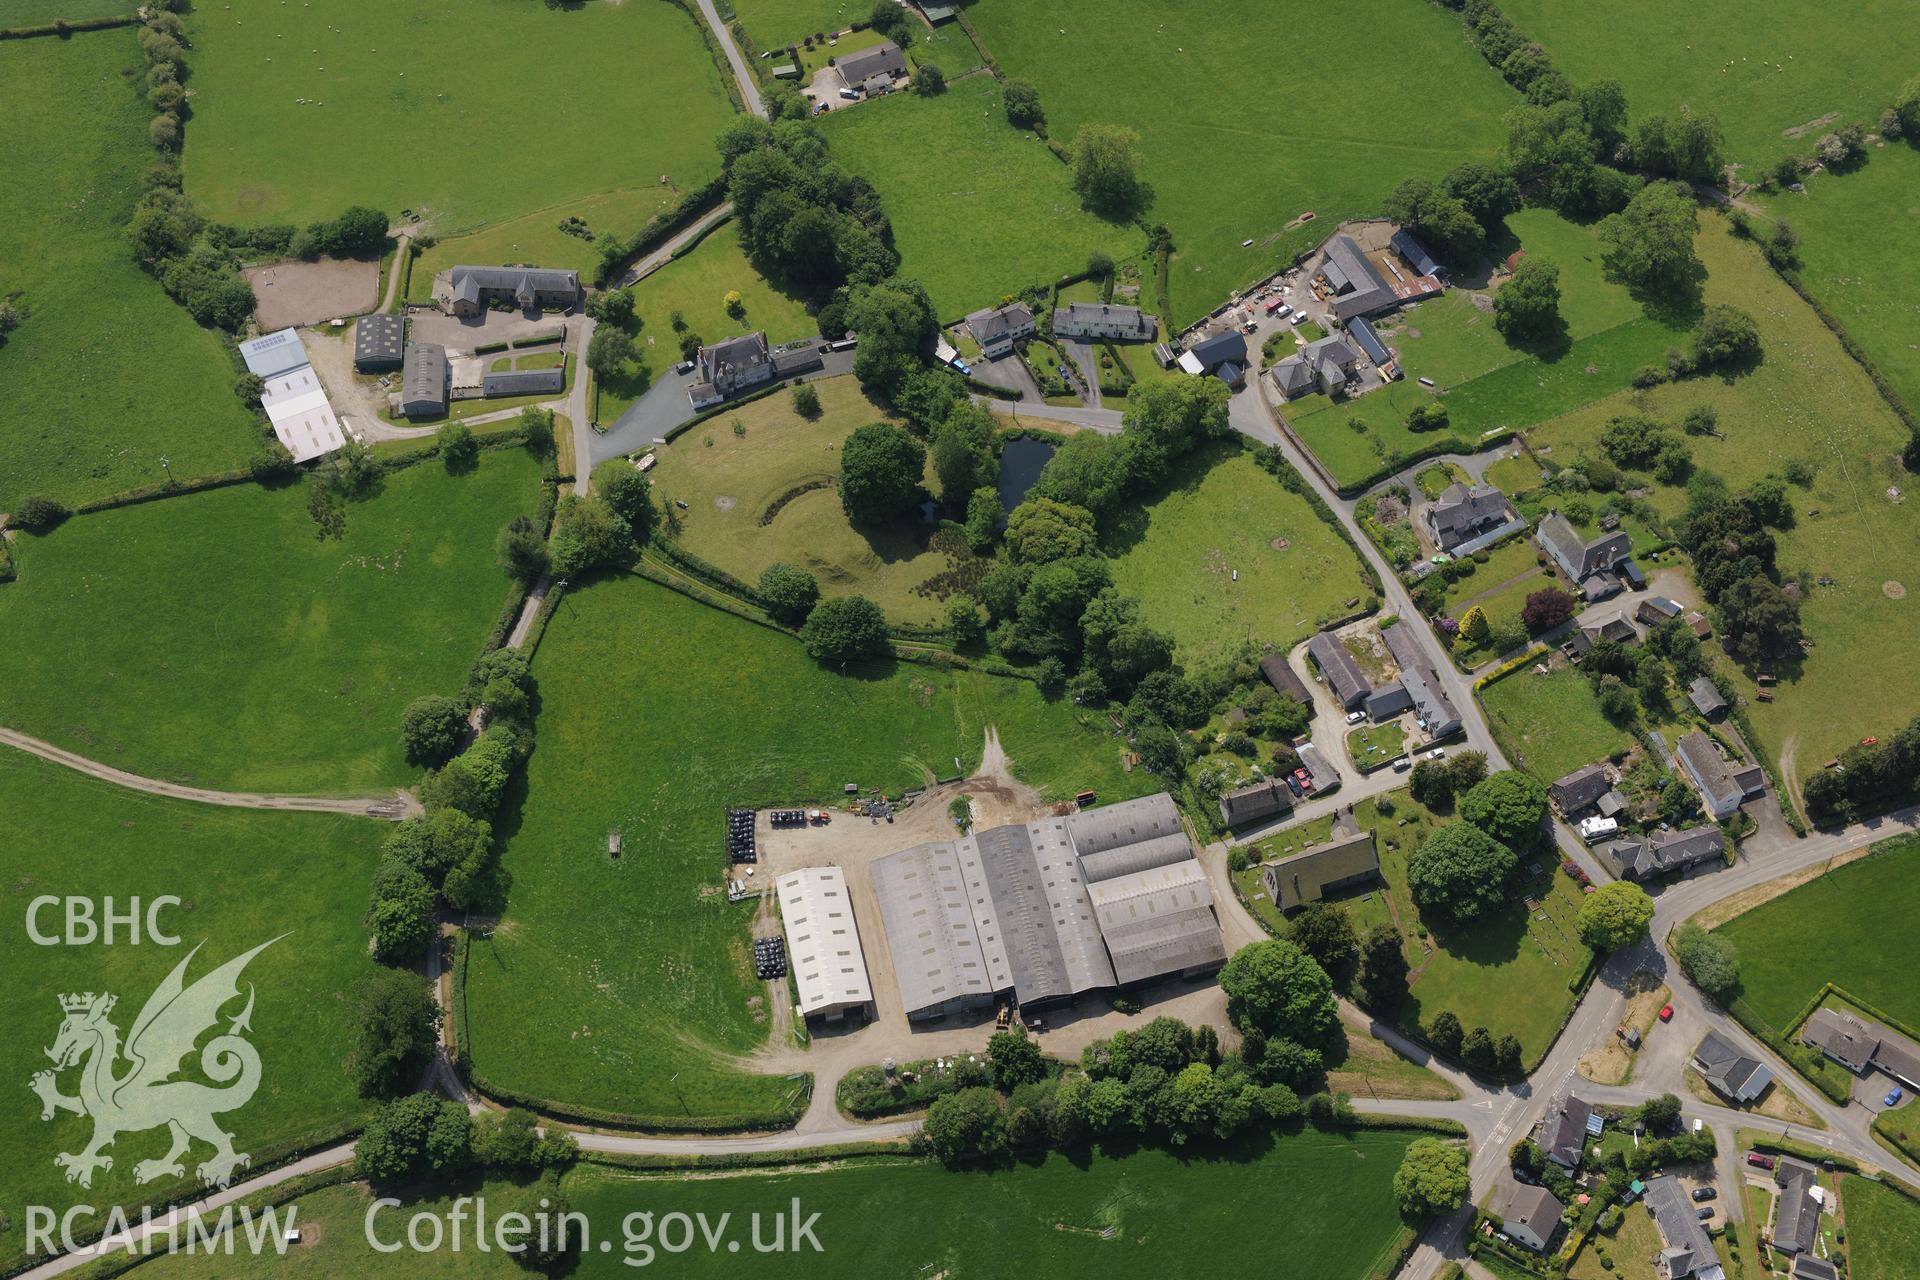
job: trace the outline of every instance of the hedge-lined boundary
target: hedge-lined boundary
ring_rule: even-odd
[[[717,177],[706,185],[688,193],[673,208],[656,213],[615,253],[602,252],[602,261],[595,271],[595,284],[600,287],[607,287],[615,272],[629,261],[655,250],[666,240],[725,200],[726,188],[725,178]],[[696,21],[705,32],[705,24],[696,17]],[[726,78],[731,88],[732,80],[730,71]],[[677,4],[681,0],[668,0]]]
[[[1383,584],[1376,570],[1346,526],[1308,481],[1284,456],[1276,446],[1271,446],[1255,459],[1289,491],[1305,500],[1320,520],[1333,529],[1354,554],[1364,577],[1377,601],[1374,608],[1362,609],[1360,615],[1370,614],[1378,607],[1377,599],[1385,594]]]
[[[1765,1153],[1790,1155],[1817,1163],[1830,1162],[1838,1169],[1853,1173],[1859,1173],[1859,1165],[1851,1158],[1832,1150],[1763,1131],[1742,1129],[1736,1133],[1736,1142],[1744,1136],[1747,1145],[1753,1150]]]
[[[1503,678],[1542,658],[1550,655],[1551,651],[1547,646],[1535,644],[1516,657],[1508,660],[1475,680],[1473,687],[1476,693]]]
[[[583,1151],[580,1163],[630,1171],[684,1172],[689,1170],[808,1169],[830,1164],[863,1163],[923,1163],[925,1158],[907,1153],[905,1139],[890,1141],[853,1142],[784,1151],[748,1151],[714,1154],[635,1154]]]
[[[744,114],[751,114],[735,80],[729,59],[716,34],[709,25],[693,0],[667,0],[682,10],[694,24],[713,64],[721,78],[725,92],[733,109]]]
[[[136,25],[142,20],[138,13],[71,20],[59,19],[52,23],[32,26],[0,29],[0,40],[14,40],[50,36],[64,37],[81,32],[118,28]]]

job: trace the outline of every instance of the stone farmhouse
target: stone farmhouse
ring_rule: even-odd
[[[696,379],[688,388],[688,397],[694,409],[704,409],[773,382],[820,369],[823,363],[817,342],[796,343],[780,347],[769,347],[764,331],[732,337],[699,349],[696,365]]]
[[[1468,556],[1525,528],[1525,521],[1517,515],[1500,489],[1487,485],[1472,486],[1457,481],[1445,489],[1424,510],[1424,520],[1438,550],[1457,556]]]
[[[549,310],[569,310],[578,304],[581,294],[578,271],[521,267],[455,266],[449,275],[450,305],[454,316],[469,317],[484,313],[496,302],[505,302],[522,311]]]
[[[1033,336],[1036,331],[1034,315],[1024,304],[1014,303],[1000,307],[980,310],[965,316],[965,325],[986,359],[997,359],[1011,352],[1016,342]]]
[[[1056,336],[1068,338],[1133,342],[1153,341],[1157,333],[1158,319],[1136,307],[1095,303],[1075,302],[1065,307],[1056,308],[1053,314],[1053,330]]]
[[[850,53],[836,59],[835,66],[845,88],[870,96],[888,91],[907,74],[906,62],[902,50],[890,40],[877,45]]]

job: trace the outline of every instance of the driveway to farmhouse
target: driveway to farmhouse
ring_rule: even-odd
[[[670,366],[602,435],[590,441],[589,451],[575,456],[590,456],[595,465],[607,459],[643,450],[697,415],[686,394],[695,375],[674,373]],[[823,369],[805,376],[801,381],[811,381],[851,373],[855,352],[849,351],[823,352]],[[576,437],[579,431],[580,419],[576,421]]]

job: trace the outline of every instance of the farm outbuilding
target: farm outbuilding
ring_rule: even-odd
[[[873,1011],[872,988],[844,875],[839,867],[819,866],[798,869],[780,877],[775,884],[802,1015],[834,1022],[852,1014],[870,1018]]]
[[[279,441],[287,448],[295,462],[305,462],[345,447],[346,431],[334,412],[296,330],[284,329],[238,345],[247,369],[262,380],[261,404]]]
[[[405,351],[399,407],[401,413],[408,418],[439,416],[447,411],[449,401],[450,367],[445,347],[438,343],[409,343]]]
[[[354,346],[354,364],[356,369],[365,372],[377,372],[401,368],[404,358],[405,318],[397,315],[370,315],[361,317],[355,323]]]

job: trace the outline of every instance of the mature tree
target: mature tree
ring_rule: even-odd
[[[902,48],[910,44],[914,35],[915,23],[895,0],[876,0],[868,17],[868,25]]]
[[[1531,775],[1518,771],[1510,770],[1493,774],[1460,797],[1457,807],[1462,818],[1500,842],[1516,850],[1531,849],[1539,842],[1547,816],[1547,797],[1545,787]]]
[[[1561,330],[1559,267],[1549,259],[1529,255],[1518,264],[1512,276],[1498,289],[1494,300],[1495,328],[1511,341],[1531,341],[1551,337]]]
[[[1096,673],[1107,696],[1125,700],[1157,673],[1169,672],[1173,664],[1173,638],[1149,626],[1142,616],[1139,602],[1107,587],[1091,600],[1079,619],[1083,640],[1082,671]],[[1158,685],[1148,686],[1151,695]]]
[[[1020,1086],[1046,1079],[1047,1068],[1037,1042],[1018,1027],[1011,1030],[996,1032],[989,1037],[987,1050],[990,1074],[994,1087],[1004,1093],[1010,1093]]]
[[[1002,89],[1005,114],[1008,122],[1017,128],[1034,128],[1044,121],[1044,112],[1037,89],[1030,82],[1019,79],[1008,79],[1002,82]]]
[[[1516,1036],[1509,1033],[1502,1035],[1494,1045],[1493,1054],[1494,1069],[1500,1076],[1512,1080],[1524,1078],[1525,1072],[1522,1048]]]
[[[635,315],[633,296],[630,290],[625,288],[613,288],[593,292],[587,300],[586,309],[588,315],[598,322],[624,329],[630,325]]]
[[[1482,226],[1490,231],[1508,215],[1522,207],[1520,190],[1511,172],[1500,166],[1467,161],[1449,172],[1441,183],[1446,193],[1459,201]]]
[[[408,962],[421,955],[436,932],[434,916],[436,894],[432,886],[418,871],[394,859],[383,859],[375,871],[366,922],[372,935],[375,955],[383,961]]]
[[[1294,1088],[1304,1088],[1324,1071],[1324,1056],[1321,1051],[1284,1036],[1263,1039],[1258,1059],[1253,1064],[1257,1076],[1262,1083],[1280,1082]]]
[[[1350,918],[1345,908],[1337,903],[1315,902],[1303,907],[1292,919],[1292,939],[1323,968],[1331,973],[1341,971],[1353,960],[1358,940]]]
[[[1327,972],[1295,943],[1277,938],[1254,943],[1235,953],[1220,973],[1220,984],[1228,997],[1228,1014],[1241,1029],[1256,1029],[1271,1037],[1283,1037],[1311,1046],[1323,1043],[1336,1024],[1335,1002]]]
[[[1729,651],[1742,663],[1753,665],[1799,650],[1802,639],[1799,605],[1776,583],[1756,574],[1731,582],[1715,600],[1720,615],[1722,640]]]
[[[1228,418],[1229,391],[1224,383],[1214,378],[1186,378],[1150,383],[1129,393],[1123,417],[1123,434],[1118,443],[1127,456],[1128,485],[1158,481],[1166,464],[1210,439],[1221,439],[1233,434]]]
[[[1614,881],[1601,886],[1583,898],[1576,917],[1576,926],[1582,940],[1595,950],[1610,951],[1634,944],[1645,936],[1654,914],[1654,905],[1649,895],[1637,885],[1623,881]]]
[[[1030,497],[1009,514],[1005,537],[1009,552],[1016,563],[1043,564],[1068,557],[1092,554],[1096,545],[1095,521],[1091,511],[1043,497]]]
[[[902,380],[893,397],[892,408],[914,427],[930,436],[945,422],[958,406],[969,402],[965,381],[957,371],[942,367],[916,370]]]
[[[10,520],[11,524],[30,533],[45,534],[68,518],[71,514],[68,508],[57,500],[43,494],[29,494],[15,504]]]
[[[1497,1065],[1497,1061],[1493,1039],[1485,1027],[1477,1026],[1465,1033],[1460,1042],[1460,1055],[1463,1062],[1471,1069],[1483,1074],[1491,1074]]]
[[[642,545],[649,541],[657,518],[650,479],[623,461],[614,460],[611,467],[613,473],[598,483],[599,495],[616,517],[624,522],[635,543]]]
[[[490,824],[456,809],[442,809],[398,824],[382,846],[383,860],[399,861],[420,874],[457,908],[464,909],[476,904],[493,859],[493,842]]]
[[[603,379],[618,376],[636,355],[634,342],[623,330],[611,325],[598,326],[589,342],[585,363],[595,376]]]
[[[1388,218],[1404,225],[1432,247],[1440,256],[1457,263],[1469,262],[1480,253],[1485,243],[1485,227],[1463,200],[1448,193],[1443,187],[1423,178],[1408,178],[1402,180],[1386,198],[1384,210]]]
[[[1749,364],[1759,356],[1761,347],[1758,327],[1752,316],[1737,307],[1716,303],[1706,308],[1695,345],[1695,361],[1701,369]]]
[[[1739,979],[1738,959],[1730,945],[1694,924],[1686,923],[1674,930],[1668,944],[1675,959],[1692,982],[1707,994],[1724,1003],[1737,987]]]
[[[439,1012],[428,985],[422,977],[407,969],[381,968],[367,975],[355,990],[355,1040],[348,1064],[350,1074],[362,1097],[393,1097],[414,1086],[436,1049]]]
[[[1427,1038],[1438,1050],[1450,1055],[1458,1055],[1462,1047],[1464,1036],[1464,1029],[1457,1015],[1449,1010],[1442,1010],[1427,1029]]]
[[[1459,1144],[1429,1137],[1418,1139],[1410,1145],[1393,1178],[1393,1190],[1402,1213],[1411,1218],[1426,1218],[1454,1212],[1464,1204],[1472,1187],[1465,1153]]]
[[[1006,514],[996,488],[983,487],[976,490],[968,499],[964,531],[970,548],[977,554],[985,554],[991,550],[998,535],[1000,523]]]
[[[858,524],[882,524],[901,518],[911,512],[920,495],[926,460],[925,448],[904,429],[891,423],[877,422],[856,429],[845,441],[841,450],[840,498],[848,517]]]
[[[972,596],[958,595],[949,600],[946,613],[948,634],[956,647],[965,648],[979,643],[985,637],[985,622],[981,614],[979,605]]]
[[[1133,130],[1120,126],[1084,124],[1077,130],[1070,149],[1075,189],[1089,207],[1102,214],[1121,215],[1132,212],[1141,195],[1137,172],[1139,135]]]
[[[1594,81],[1577,90],[1575,96],[1588,130],[1603,153],[1608,153],[1625,139],[1628,111],[1628,104],[1623,88],[1617,80]]]
[[[985,487],[995,487],[998,479],[998,464],[993,448],[996,424],[990,411],[970,401],[961,401],[953,406],[944,419],[933,428],[931,455],[943,500],[952,507],[961,508],[976,490]]]
[[[993,1154],[1005,1149],[1006,1139],[1000,1100],[989,1088],[967,1088],[937,1098],[929,1109],[921,1129],[921,1136],[933,1153],[948,1161],[971,1154]],[[1113,1085],[1124,1093],[1124,1086],[1116,1081],[1100,1081],[1089,1099],[1089,1117],[1094,1113],[1093,1101],[1101,1085]]]
[[[1527,594],[1520,619],[1530,632],[1537,634],[1551,630],[1570,620],[1575,611],[1575,602],[1570,594],[1558,588],[1550,587]]]
[[[1407,994],[1409,969],[1402,936],[1392,924],[1382,922],[1370,929],[1359,945],[1359,959],[1353,981],[1355,997],[1364,1005],[1377,1011],[1390,1012],[1399,1006]]]
[[[911,75],[909,85],[911,92],[923,96],[933,96],[944,92],[946,85],[946,78],[943,71],[937,65],[930,62],[922,62]]]
[[[922,369],[922,352],[930,347],[939,327],[934,307],[921,284],[902,277],[894,277],[881,283],[856,286],[850,290],[843,311],[845,327],[860,334],[853,370],[863,386],[881,396],[890,397],[910,375]]]
[[[1468,608],[1459,620],[1459,634],[1468,642],[1478,645],[1484,645],[1490,636],[1491,626],[1484,608],[1476,604]]]
[[[355,1146],[356,1172],[377,1183],[393,1181],[426,1170],[430,1159],[429,1150],[448,1169],[464,1162],[464,1153],[448,1149],[445,1130],[453,1124],[440,1120],[444,1112],[457,1111],[465,1115],[465,1105],[424,1091],[393,1098],[374,1112]],[[435,1126],[443,1126],[441,1140],[433,1141]]]
[[[1511,848],[1471,823],[1457,822],[1437,828],[1417,849],[1408,864],[1408,881],[1414,900],[1421,908],[1458,922],[1467,922],[1498,905],[1504,898],[1505,884],[1518,862]]]
[[[798,626],[805,622],[819,601],[819,587],[813,574],[790,564],[776,562],[762,572],[758,581],[758,592],[769,613],[777,620],[790,626]]]
[[[553,451],[554,443],[554,413],[531,405],[523,408],[519,416],[519,426],[529,450],[539,456],[545,456]]]
[[[631,561],[636,550],[630,525],[598,495],[568,494],[558,504],[550,549],[553,571],[569,578],[600,568],[623,566]]]
[[[1682,1102],[1670,1091],[1657,1097],[1648,1099],[1635,1108],[1635,1118],[1645,1125],[1649,1132],[1657,1134],[1671,1130],[1680,1122]]]
[[[818,661],[843,663],[881,656],[889,650],[886,621],[880,607],[864,596],[854,595],[824,601],[814,608],[800,631],[807,652]]]
[[[1637,191],[1621,212],[1608,216],[1599,224],[1598,233],[1602,243],[1602,266],[1608,278],[1637,290],[1656,295],[1677,293],[1692,286],[1702,271],[1694,246],[1696,210],[1688,189],[1675,183],[1655,182]]]
[[[403,713],[401,729],[402,742],[409,762],[427,768],[437,768],[458,753],[464,743],[467,727],[464,709],[450,697],[427,695],[413,700]]]
[[[795,413],[811,422],[816,420],[822,415],[822,407],[817,388],[810,382],[804,382],[794,387],[791,398]]]
[[[503,527],[496,541],[496,558],[500,566],[510,577],[522,582],[531,582],[547,571],[550,561],[546,540],[529,517],[520,515]]]

